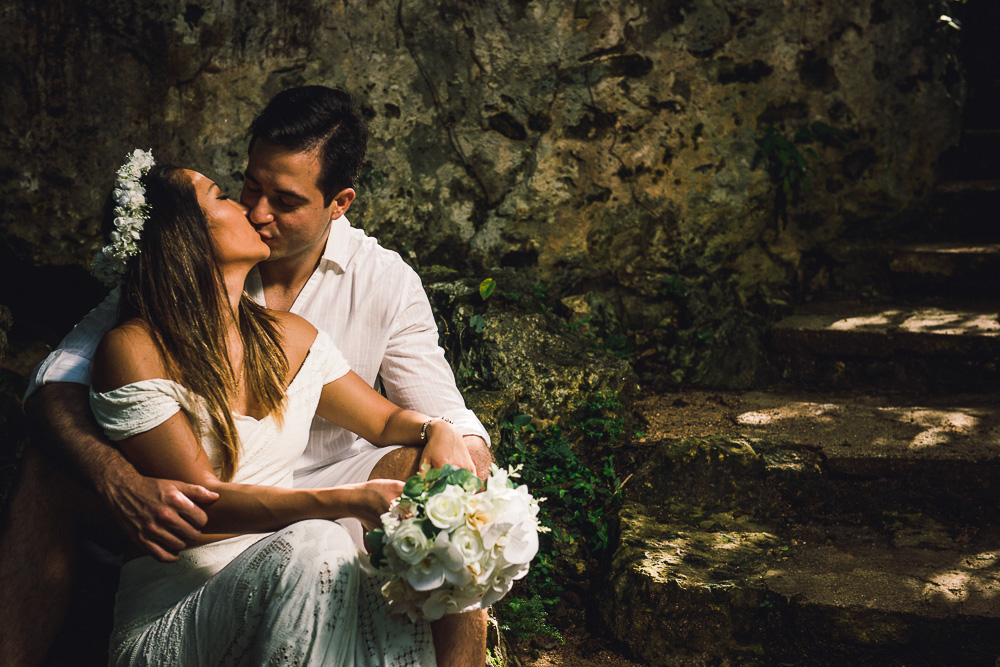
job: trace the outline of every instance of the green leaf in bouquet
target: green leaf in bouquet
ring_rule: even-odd
[[[431,483],[427,489],[427,497],[438,494],[445,490],[448,485],[448,477],[441,477]]]
[[[366,532],[365,538],[373,553],[381,553],[386,543],[386,535],[384,529],[379,528]]]
[[[432,468],[425,473],[424,477],[425,481],[430,482],[435,480],[442,476],[442,469]]]
[[[418,476],[412,476],[404,484],[403,495],[415,499],[420,497],[425,492],[427,485],[424,479]]]
[[[370,560],[372,566],[378,569],[382,568],[387,564],[387,560],[385,556],[384,549],[388,541],[387,537],[384,530],[380,528],[365,533],[365,539],[371,549]]]
[[[437,527],[428,519],[424,518],[420,523],[420,527],[425,536],[430,540],[434,540],[436,538],[439,531]]]
[[[449,476],[456,471],[461,470],[455,466],[447,463],[442,466],[441,471],[442,476]]]
[[[481,480],[472,473],[472,470],[464,469],[457,469],[450,477],[450,483],[460,487],[467,492],[476,492],[481,488],[482,484]]]

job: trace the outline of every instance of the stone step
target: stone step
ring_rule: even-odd
[[[973,302],[963,305],[948,301],[919,304],[896,304],[859,301],[833,301],[807,304],[773,326],[770,335],[770,364],[776,380],[799,387],[848,389],[865,387],[919,391],[972,391],[996,386],[998,363],[1000,359],[1000,323],[996,304]]]
[[[893,241],[843,241],[827,247],[830,292],[852,297],[896,297],[926,295],[958,295],[964,297],[995,297],[1000,295],[1000,281],[994,278],[1000,274],[1000,243],[929,243],[901,245]]]
[[[1000,517],[995,497],[1000,493],[1000,394],[966,395],[934,398],[899,395],[811,395],[752,392],[742,395],[732,409],[733,433],[746,438],[765,458],[769,476],[775,476],[789,514],[814,522],[842,521],[856,525],[884,525],[879,512],[921,512],[953,525],[968,525]],[[802,465],[807,452],[819,458],[815,466]],[[789,466],[793,453],[800,463]]]
[[[1000,505],[994,500],[1000,493],[1000,393],[917,398],[906,394],[730,392],[687,392],[648,396],[638,402],[639,428],[645,432],[643,441],[632,446],[636,458],[618,460],[624,476],[631,473],[628,498],[653,506],[675,498],[713,499],[717,508],[805,519],[813,523],[838,521],[861,525],[871,511],[921,512],[956,526],[1000,518]],[[876,512],[872,525],[883,523]]]
[[[991,128],[968,129],[964,130],[958,146],[946,152],[940,159],[939,172],[949,179],[968,180],[1000,178],[1000,128],[990,127]]]
[[[765,634],[765,653],[775,662],[790,664],[994,665],[1000,653],[1000,540],[992,537],[961,545],[931,528],[928,538],[921,543],[919,528],[888,544],[879,537],[857,536],[815,544],[793,539],[785,558],[771,564],[762,581],[781,631]]]
[[[707,529],[657,517],[644,505],[630,504],[621,511],[621,538],[609,571],[608,583],[600,603],[601,615],[612,637],[624,644],[632,657],[650,665],[738,664],[743,665],[993,665],[1000,652],[1000,542],[994,536],[958,543],[927,522],[920,528],[900,528],[897,541],[855,530],[823,531],[814,543],[808,528],[773,529],[738,518],[723,519]]]
[[[900,230],[908,233],[918,233],[921,240],[966,240],[994,242],[1000,239],[1000,179],[986,179],[946,181],[938,184],[932,196],[924,224],[913,230]]]
[[[933,293],[941,294],[958,292],[967,296],[996,296],[1000,291],[1000,244],[934,243],[903,246],[891,256],[888,265],[895,294]]]
[[[660,516],[668,520],[674,504],[685,506],[674,514],[692,515],[690,499],[698,499],[697,525],[714,521],[715,514],[737,512],[767,523],[791,521],[816,525],[850,525],[885,531],[885,513],[921,513],[958,531],[972,525],[997,523],[1000,514],[1000,395],[960,396],[939,399],[870,395],[802,395],[750,392],[731,402],[719,419],[728,425],[702,436],[653,441],[632,464],[621,462],[633,475],[627,498],[662,510]],[[655,433],[656,425],[645,426]]]
[[[863,513],[873,507],[888,511],[923,511],[954,523],[975,522],[986,516],[1000,515],[1000,505],[993,500],[1000,494],[1000,392],[935,397],[857,392],[714,392],[690,391],[646,396],[638,402],[638,427],[645,435],[628,450],[635,455],[618,460],[623,475],[633,474],[628,497],[653,506],[673,497],[717,498],[717,506],[741,507],[747,512],[764,490],[771,505],[778,491],[788,496],[779,511],[819,521],[840,515]]]

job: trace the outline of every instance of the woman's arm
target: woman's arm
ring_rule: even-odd
[[[418,412],[399,408],[373,389],[353,371],[324,386],[317,412],[321,416],[359,435],[377,446],[394,445],[424,445],[422,460],[431,466],[439,468],[447,463],[474,471],[476,468],[460,433],[451,423],[438,419],[429,422],[425,431],[426,441],[421,441],[420,434],[425,425],[431,418]]]
[[[316,518],[334,520],[347,517],[359,518],[366,526],[377,526],[380,515],[388,509],[389,502],[402,491],[402,482],[385,480],[326,489],[296,489],[222,482],[216,477],[206,453],[198,441],[187,416],[179,412],[158,427],[120,441],[118,445],[141,473],[156,477],[168,477],[200,485],[219,494],[218,500],[203,509],[208,518],[202,533],[237,534],[272,532],[300,520]]]
[[[355,373],[349,372],[324,386],[317,410],[318,415],[353,432],[377,446],[397,445],[416,445],[425,447],[420,461],[438,469],[446,463],[476,471],[474,462],[459,430],[444,420],[435,420],[424,426],[431,418],[419,412],[400,408],[377,392]],[[278,316],[283,328],[283,343],[289,359],[290,379],[317,335],[316,328],[299,316],[281,312]],[[426,440],[420,439],[422,430]]]
[[[377,525],[379,516],[386,510],[391,499],[401,493],[403,483],[384,480],[329,489],[292,489],[221,482],[216,476],[210,461],[186,415],[179,412],[152,429],[118,441],[119,448],[140,473],[200,485],[219,494],[219,499],[204,509],[207,519],[203,533],[242,534],[274,531],[297,521],[312,518],[336,519],[355,516],[369,526]],[[93,386],[96,391],[106,392],[137,381],[168,377],[155,345],[143,329],[125,327],[111,331],[99,347],[94,363]]]

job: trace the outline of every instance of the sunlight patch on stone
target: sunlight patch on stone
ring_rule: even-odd
[[[962,412],[938,410],[923,408],[891,408],[879,408],[880,412],[902,423],[911,423],[925,429],[912,438],[909,445],[911,449],[917,449],[945,444],[953,437],[971,435],[980,421],[979,417]]]
[[[768,424],[785,419],[806,418],[827,422],[832,421],[834,417],[831,413],[840,411],[841,407],[831,403],[794,402],[777,408],[757,411],[751,411],[740,414],[736,419],[737,423],[748,426],[756,426]]]
[[[1000,562],[1000,554],[993,551],[978,553],[975,557],[968,560],[967,564],[970,569],[977,569],[995,568]]]
[[[900,326],[902,330],[915,333],[921,332],[948,335],[954,335],[966,333],[974,333],[990,335],[1000,334],[1000,324],[997,320],[995,314],[969,313],[959,313],[937,309],[928,309],[917,313],[906,319]]]
[[[951,600],[957,602],[967,598],[969,594],[968,587],[971,577],[968,573],[956,571],[949,571],[940,573],[930,578],[930,582],[924,587],[924,595],[942,595]]]
[[[867,327],[881,327],[889,325],[893,317],[901,315],[903,311],[895,310],[889,310],[877,315],[846,318],[833,323],[829,328],[833,330],[850,330],[861,329]]]
[[[910,442],[910,449],[917,449],[946,444],[949,439],[949,432],[944,429],[937,428],[933,428],[920,433]]]

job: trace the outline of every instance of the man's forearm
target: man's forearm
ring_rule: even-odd
[[[201,486],[142,476],[104,435],[91,413],[87,385],[59,382],[44,385],[30,397],[26,404],[26,410],[38,443],[73,476],[95,492],[129,538],[152,557],[165,562],[176,561],[181,550],[200,539],[200,530],[208,518],[199,505],[206,505],[215,501],[219,496]]]
[[[116,477],[136,475],[134,468],[106,437],[93,417],[89,405],[88,387],[74,383],[60,382],[44,385],[35,392],[26,403],[25,410],[31,424],[35,441],[65,468],[66,472],[102,495]]]

